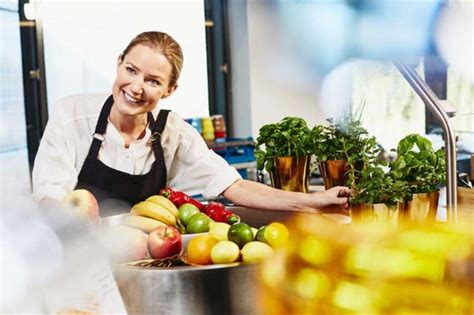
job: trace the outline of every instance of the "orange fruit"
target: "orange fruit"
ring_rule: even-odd
[[[289,232],[285,225],[279,222],[272,222],[272,223],[265,227],[263,234],[264,234],[264,238],[268,244],[274,248],[280,247],[284,245],[288,240],[289,236]]]
[[[212,248],[218,241],[213,236],[209,235],[199,235],[190,240],[187,247],[187,261],[192,264],[205,265],[212,264],[211,256],[211,252]]]

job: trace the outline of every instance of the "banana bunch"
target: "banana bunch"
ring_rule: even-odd
[[[161,225],[175,226],[180,232],[184,232],[185,229],[183,224],[179,221],[179,212],[175,205],[171,201],[164,197],[159,195],[153,195],[145,200],[134,205],[131,210],[131,215],[125,224],[139,229],[148,233],[155,228]]]
[[[166,224],[161,221],[147,217],[136,215],[129,215],[125,220],[124,225],[140,230],[146,233],[149,233],[155,229],[160,226],[168,226],[168,224]]]

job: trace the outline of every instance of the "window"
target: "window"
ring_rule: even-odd
[[[9,193],[16,193],[29,194],[30,185],[29,180],[29,168],[27,154],[25,117],[24,107],[23,86],[21,57],[20,31],[19,26],[18,4],[15,0],[10,2],[2,2],[0,5],[0,36],[1,40],[0,57],[0,124],[1,128],[0,137],[0,162],[1,176],[0,183],[3,197],[8,188]]]
[[[179,87],[171,98],[160,101],[160,106],[171,109],[184,117],[209,116],[207,79],[204,1],[128,1],[116,2],[46,1],[38,1],[37,18],[41,20],[43,29],[48,105],[50,113],[54,112],[54,104],[60,98],[71,94],[92,93],[109,93],[114,79],[118,57],[131,39],[140,32],[153,30],[167,32],[179,42],[183,50],[184,62],[182,73],[179,80]]]
[[[25,124],[21,58],[18,58],[21,54],[18,12],[1,3],[0,5],[0,19],[2,27],[0,29],[2,41],[0,52],[0,124],[2,127],[0,137],[0,153],[26,149],[26,133]]]

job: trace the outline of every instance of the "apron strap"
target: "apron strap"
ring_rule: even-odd
[[[104,138],[103,134],[105,133],[108,121],[108,119],[112,106],[114,102],[112,94],[110,95],[105,102],[101,110],[100,114],[95,130],[93,137],[93,140],[88,153],[87,158],[91,158],[93,159],[97,158],[102,142]]]
[[[108,121],[108,119],[112,106],[114,102],[113,97],[114,96],[110,95],[105,102],[102,108],[95,130],[95,134],[99,134],[102,135],[105,133]]]
[[[152,128],[152,134],[149,141],[150,141],[153,147],[155,155],[155,161],[160,165],[164,165],[164,158],[163,149],[161,145],[161,135],[166,125],[167,117],[171,110],[160,110],[157,119]]]
[[[161,134],[165,128],[168,115],[170,112],[170,110],[163,110],[165,109],[161,110],[160,109],[156,122],[155,121],[152,127],[151,125],[151,130],[154,136],[152,140],[153,142],[156,137],[161,137]]]

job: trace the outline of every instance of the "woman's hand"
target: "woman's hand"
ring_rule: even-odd
[[[324,208],[331,206],[334,206],[338,208],[348,209],[348,204],[350,193],[351,192],[349,188],[340,186],[336,186],[322,192],[318,192],[311,194],[310,198],[312,199],[312,207],[319,209]]]
[[[310,193],[312,194],[305,193],[285,191],[269,187],[263,184],[246,180],[240,179],[227,188],[223,194],[225,198],[237,205],[252,208],[276,210],[298,211],[315,213],[323,210],[340,211],[348,208],[348,202],[350,193],[350,189],[346,187],[337,186],[322,192]]]

